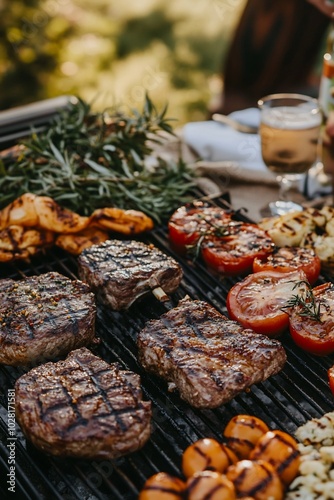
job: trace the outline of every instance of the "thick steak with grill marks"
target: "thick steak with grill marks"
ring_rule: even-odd
[[[215,408],[228,401],[253,384],[264,380],[281,370],[286,360],[286,353],[279,341],[271,339],[263,335],[255,334],[252,330],[244,329],[237,323],[226,318],[205,302],[187,299],[183,299],[176,308],[169,311],[157,320],[150,320],[138,336],[139,358],[144,368],[166,379],[170,384],[170,389],[178,388],[181,397],[191,405],[200,408]]]
[[[95,319],[96,313],[95,298],[88,285],[78,280],[72,280],[56,272],[50,272],[45,274],[30,277],[17,281],[9,279],[0,280],[0,363],[11,365],[31,365],[52,359],[58,356],[67,354],[70,350],[87,345],[95,338]]]
[[[25,435],[34,445],[48,454],[73,457],[112,459],[137,450],[144,445],[151,433],[151,403],[142,400],[139,376],[133,372],[121,370],[118,364],[109,364],[93,354],[85,347],[71,352],[65,360],[54,363],[50,362],[32,369],[15,382],[17,419]]]
[[[99,245],[95,245],[83,251],[78,259],[78,271],[80,279],[87,282],[100,300],[115,310],[126,309],[140,296],[155,288],[160,287],[167,293],[173,293],[179,285],[182,278],[182,269],[178,263],[151,244],[147,245],[141,242],[132,240],[123,241],[117,240],[108,240]]]

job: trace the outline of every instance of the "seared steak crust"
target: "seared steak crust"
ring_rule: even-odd
[[[11,365],[28,365],[47,360],[66,354],[71,350],[88,344],[93,340],[95,333],[95,319],[96,313],[95,298],[87,284],[77,280],[72,280],[56,272],[50,272],[37,276],[28,277],[18,281],[8,279],[0,280],[0,363]]]
[[[32,369],[15,382],[17,419],[26,437],[37,447],[49,454],[73,457],[112,459],[136,450],[143,446],[150,435],[151,403],[142,401],[139,376],[133,372],[121,370],[118,364],[109,364],[92,354],[86,347],[70,352],[65,361],[51,362]]]
[[[115,310],[126,309],[139,297],[152,289],[160,287],[167,293],[173,293],[179,285],[182,278],[182,269],[178,263],[151,244],[147,245],[139,241],[129,240],[124,241],[116,240],[109,240],[84,250],[78,258],[78,271],[80,279],[87,282],[100,300]]]
[[[170,388],[178,388],[181,397],[191,405],[200,408],[215,408],[228,401],[253,384],[264,380],[281,370],[286,360],[286,353],[279,341],[271,339],[263,335],[255,334],[252,330],[244,329],[237,323],[226,318],[205,302],[187,299],[183,299],[177,307],[162,315],[160,319],[149,321],[138,337],[139,359],[144,368],[166,379],[170,384]]]

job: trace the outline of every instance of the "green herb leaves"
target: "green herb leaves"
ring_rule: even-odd
[[[97,113],[92,112],[89,104],[79,99],[77,104],[71,104],[69,109],[61,113],[44,133],[34,134],[25,141],[16,158],[3,159],[0,169],[0,190],[2,194],[0,204],[2,208],[25,192],[49,196],[63,206],[83,215],[89,215],[94,209],[109,206],[114,206],[120,208],[141,210],[159,222],[167,218],[181,204],[189,200],[187,195],[194,184],[194,172],[180,159],[176,161],[168,161],[158,156],[154,167],[148,169],[145,160],[153,151],[154,144],[163,142],[162,133],[172,133],[171,125],[165,116],[166,108],[159,113],[147,95],[142,112],[135,110],[129,116],[116,109]]]
[[[293,289],[298,289],[298,293],[294,295],[287,301],[285,306],[281,308],[284,310],[293,308],[294,311],[297,311],[298,315],[302,317],[307,317],[316,321],[320,321],[321,319],[320,310],[321,302],[319,299],[317,302],[313,292],[311,286],[307,280],[298,281],[294,286]]]
[[[191,255],[194,261],[199,258],[203,244],[205,240],[211,237],[220,237],[227,236],[230,232],[228,224],[221,226],[220,224],[219,226],[212,223],[208,223],[212,226],[210,228],[205,230],[199,231],[198,237],[195,243],[186,246],[188,255]]]

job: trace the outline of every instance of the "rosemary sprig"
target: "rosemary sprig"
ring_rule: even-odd
[[[208,236],[222,237],[229,234],[229,230],[228,226],[224,225],[219,226],[212,223],[210,223],[210,227],[208,229],[200,230],[198,239],[192,244],[186,246],[187,253],[191,256],[194,261],[198,259],[200,255],[201,249],[205,240]]]
[[[168,161],[158,156],[155,167],[149,169],[145,160],[153,151],[154,143],[163,142],[162,133],[174,133],[166,115],[166,107],[160,113],[147,95],[142,112],[134,110],[128,115],[118,109],[111,109],[97,113],[93,113],[89,104],[80,99],[57,117],[46,131],[38,134],[34,133],[20,145],[18,156],[2,159],[0,167],[0,209],[24,193],[29,192],[39,195],[50,196],[63,206],[83,215],[90,215],[94,209],[109,206],[142,210],[159,222],[168,217],[181,204],[190,200],[189,193],[194,184],[194,172],[180,159],[176,161]]]
[[[282,307],[283,310],[288,309],[294,309],[300,317],[307,317],[316,321],[321,321],[320,309],[321,305],[321,301],[317,302],[310,283],[306,280],[301,280],[296,282],[293,288],[293,290],[299,287],[302,291],[302,293],[293,295],[286,303],[286,305]],[[302,288],[304,284],[304,288]]]

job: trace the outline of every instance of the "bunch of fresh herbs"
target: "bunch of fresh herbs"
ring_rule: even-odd
[[[310,284],[307,280],[300,280],[294,285],[293,290],[298,288],[298,293],[293,295],[286,303],[281,309],[289,311],[289,309],[296,310],[299,316],[309,318],[316,321],[321,321],[321,300],[317,301]]]
[[[93,113],[90,105],[80,99],[59,114],[44,133],[34,133],[22,143],[18,154],[11,158],[2,160],[0,166],[0,209],[27,191],[37,195],[50,196],[61,205],[83,215],[90,215],[94,209],[109,206],[127,209],[141,210],[159,222],[165,219],[181,204],[188,200],[189,191],[194,184],[194,172],[180,159],[173,161],[156,156],[156,166],[149,168],[145,159],[152,154],[155,143],[162,142],[162,135],[174,133],[166,115],[166,107],[160,113],[147,95],[142,112],[133,109],[128,115],[118,109]]]

